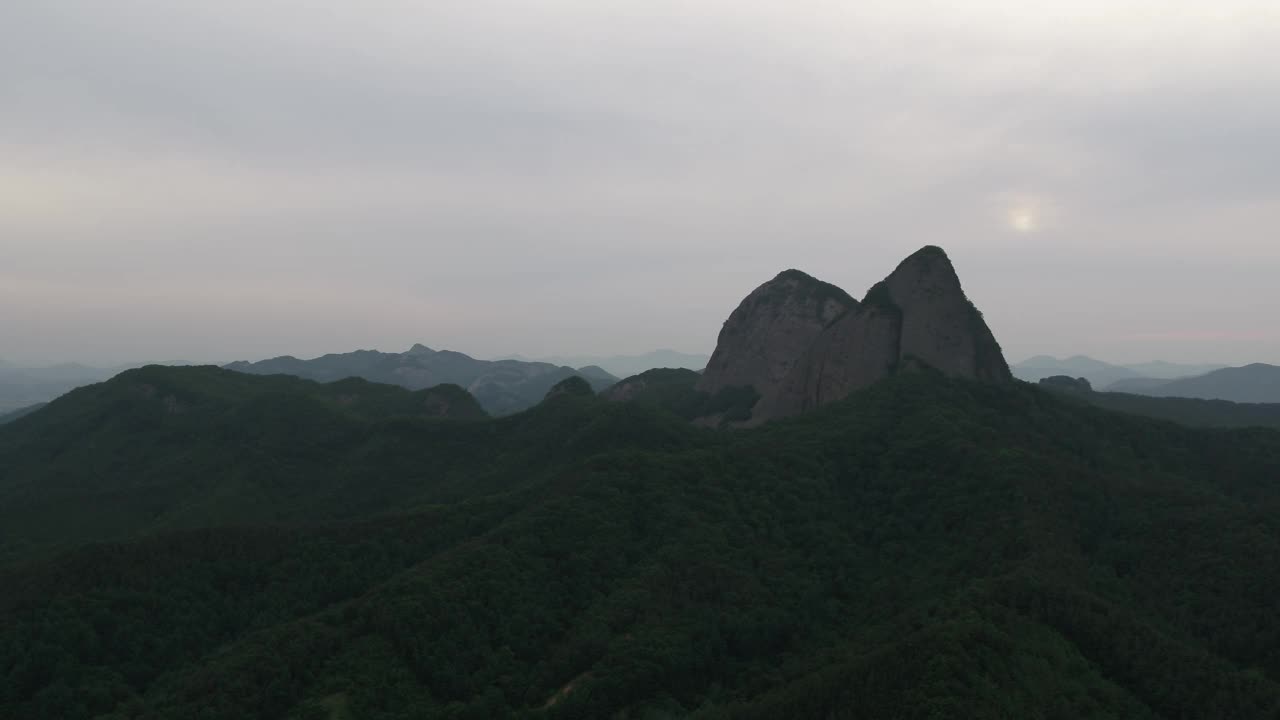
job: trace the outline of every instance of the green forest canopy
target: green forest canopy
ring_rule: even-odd
[[[743,432],[700,430],[658,405],[565,395],[511,418],[466,421],[419,417],[372,402],[358,411],[334,400],[321,385],[246,386],[208,369],[133,375],[71,396],[0,430],[0,513],[7,566],[0,575],[0,717],[30,718],[803,717],[1275,718],[1280,711],[1280,485],[1280,433],[1268,430],[1202,430],[1106,412],[1021,384],[998,386],[948,380],[930,372],[906,373],[806,416]]]

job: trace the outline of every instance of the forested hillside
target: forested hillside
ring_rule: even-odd
[[[324,384],[284,376],[257,377],[211,367],[180,368],[152,366],[124,373],[104,383],[77,389],[42,409],[6,425],[0,435],[0,562],[85,541],[121,538],[154,531],[223,524],[291,522],[348,517],[420,494],[412,479],[425,472],[439,478],[450,477],[449,452],[435,452],[432,443],[447,448],[461,445],[483,456],[484,439],[455,441],[451,433],[476,433],[470,422],[486,417],[473,397],[454,385],[415,391],[353,379]],[[484,481],[474,464],[465,469],[467,483]],[[403,434],[430,438],[421,445],[401,444]]]
[[[12,559],[0,582],[0,718],[462,718],[519,717],[1274,718],[1280,711],[1280,479],[1280,432],[1200,430],[1098,410],[1024,384],[979,384],[924,371],[903,373],[805,416],[732,433],[698,429],[654,402],[612,402],[586,394],[557,396],[530,411],[498,420],[451,421],[337,407],[330,392],[310,385],[297,404],[218,389],[219,403],[179,392],[186,371],[78,393],[0,430],[1,498],[8,543],[45,550]],[[71,528],[117,492],[143,501],[157,488],[178,507],[219,508],[192,516],[203,529],[171,530],[154,521],[127,540],[49,551],[44,525]],[[9,524],[48,488],[62,488],[38,524]],[[217,500],[223,487],[259,492],[270,512]]]

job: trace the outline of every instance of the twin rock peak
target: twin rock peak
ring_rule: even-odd
[[[786,270],[748,295],[723,325],[715,350],[696,388],[713,394],[727,387],[751,385],[760,395],[748,425],[798,414],[841,399],[897,372],[927,366],[950,376],[990,382],[1009,382],[1013,378],[996,340],[976,307],[967,299],[950,260],[941,248],[928,245],[907,258],[886,279],[872,287],[860,303],[841,289],[796,270]]]

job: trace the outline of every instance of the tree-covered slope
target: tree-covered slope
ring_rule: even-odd
[[[179,368],[153,366],[124,373],[105,383],[77,389],[44,408],[0,429],[0,563],[56,545],[124,537],[155,530],[215,525],[313,521],[355,516],[484,478],[474,465],[455,475],[454,462],[484,454],[475,421],[486,417],[474,399],[455,385],[415,391],[353,379],[324,384],[284,376],[256,377],[211,367]],[[435,445],[414,446],[400,439],[423,427],[438,427]]]
[[[454,471],[480,480],[449,496],[354,520],[288,527],[227,527],[157,535],[124,544],[88,546],[0,574],[0,716],[141,718],[694,717],[1274,718],[1280,710],[1280,617],[1274,611],[1274,589],[1280,585],[1280,433],[1197,430],[1093,409],[1026,385],[983,385],[921,372],[903,374],[805,416],[738,433],[698,430],[655,405],[564,394],[525,414],[475,423],[366,421],[366,441],[414,448],[399,454],[363,455],[365,476],[397,477],[429,496],[433,476],[406,472],[415,453],[422,465],[450,446]]]

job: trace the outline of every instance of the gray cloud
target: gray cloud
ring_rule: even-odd
[[[919,244],[944,244],[1010,354],[1086,352],[1120,360],[1280,360],[1280,339],[1268,317],[1279,302],[1280,248],[1273,231],[1280,219],[1280,18],[1271,3],[1236,0],[1198,8],[1146,1],[1046,4],[989,0],[972,3],[704,2],[470,1],[466,2],[234,0],[198,4],[137,0],[10,0],[0,10],[0,355],[23,359],[228,358],[429,343],[484,354],[604,353],[668,346],[705,351],[739,297],[783,267],[799,267],[860,293]]]

